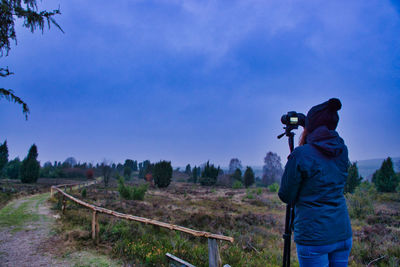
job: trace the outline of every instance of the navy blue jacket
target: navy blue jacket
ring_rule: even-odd
[[[283,202],[293,204],[295,208],[294,231],[294,239],[296,243],[304,245],[326,245],[345,240],[352,236],[351,226],[345,199],[343,193],[344,186],[347,179],[349,163],[347,147],[336,131],[330,130],[325,126],[320,126],[307,136],[307,144],[296,148],[289,156],[281,182],[281,186],[279,192],[279,197]]]

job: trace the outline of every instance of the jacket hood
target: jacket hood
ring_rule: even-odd
[[[343,140],[335,130],[330,130],[325,126],[320,126],[314,130],[314,131],[307,135],[307,144],[313,145],[315,147],[324,154],[330,157],[336,157],[340,155],[345,149],[345,145]]]

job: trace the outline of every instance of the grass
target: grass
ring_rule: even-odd
[[[284,225],[285,206],[281,202],[276,193],[257,188],[243,189],[214,188],[195,186],[191,184],[173,184],[166,189],[161,190],[150,188],[144,201],[121,200],[115,192],[117,188],[112,187],[107,190],[88,188],[87,201],[96,201],[100,206],[126,213],[171,223],[191,228],[234,237],[235,243],[218,242],[223,264],[230,264],[236,266],[281,266],[283,245],[282,236]],[[112,247],[111,255],[141,266],[167,266],[168,262],[164,254],[168,252],[197,266],[207,266],[208,258],[207,239],[194,237],[184,234],[134,222],[127,222],[100,215],[100,234],[101,244]],[[371,261],[386,254],[375,266],[399,266],[400,260],[400,211],[400,202],[397,194],[377,194],[372,190],[359,194],[349,196],[349,210],[356,208],[367,198],[372,200],[373,210],[362,216],[352,216],[353,248],[349,266],[365,266]],[[90,233],[90,212],[77,206],[69,205],[66,215],[62,217],[65,227],[82,227]],[[292,244],[291,265],[298,266],[295,244]],[[82,242],[82,247],[91,240]]]
[[[18,205],[16,205],[16,201],[11,202],[2,209],[0,211],[0,227],[14,227],[13,231],[20,230],[23,225],[29,222],[34,222],[39,220],[41,216],[33,212],[32,211],[32,204],[36,201],[45,201],[44,196],[40,195],[33,197],[29,198]],[[38,205],[38,203],[34,204]],[[34,207],[38,208],[38,206]]]
[[[102,255],[98,255],[97,252],[87,251],[83,251],[85,252],[75,252],[70,254],[66,256],[72,263],[74,267],[108,267],[121,266],[121,264],[117,261],[115,261],[110,259],[106,256]]]

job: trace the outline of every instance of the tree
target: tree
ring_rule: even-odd
[[[8,152],[7,141],[3,141],[5,142],[1,145],[0,146],[0,179],[2,175],[2,171],[7,164],[8,162]]]
[[[135,159],[133,162],[132,170],[134,171],[138,171],[138,163]]]
[[[17,157],[13,160],[9,161],[5,168],[5,175],[10,179],[17,179],[19,178],[21,162],[19,158]]]
[[[37,148],[37,147],[34,143],[29,150],[27,157],[23,160],[20,169],[20,173],[21,181],[24,183],[35,183],[39,177],[40,169],[40,164],[37,160],[38,155]]]
[[[33,33],[38,27],[43,33],[46,22],[49,29],[51,24],[53,24],[63,32],[61,28],[57,23],[54,18],[55,15],[61,14],[59,9],[50,12],[45,10],[39,12],[36,0],[3,0],[0,5],[1,12],[0,19],[0,50],[1,56],[5,55],[8,56],[11,46],[13,40],[16,44],[17,38],[16,40],[15,22],[17,18],[24,19],[22,26],[29,29]],[[16,103],[21,105],[23,113],[27,119],[29,112],[30,112],[27,104],[10,89],[0,88],[0,99],[4,97],[7,101]],[[4,68],[0,68],[0,77],[6,77],[13,74],[7,67]]]
[[[397,186],[399,182],[399,178],[394,171],[392,159],[389,157],[385,160],[384,160],[382,164],[380,169],[378,170],[373,174],[372,181],[375,185],[378,191],[383,192],[395,192]]]
[[[253,169],[250,167],[248,165],[244,174],[244,183],[245,187],[248,187],[255,183],[255,177]]]
[[[201,174],[201,178],[200,181],[201,185],[209,186],[214,185],[216,184],[218,175],[220,171],[220,167],[216,168],[213,164],[210,165],[209,161],[207,161]]]
[[[198,174],[198,168],[195,166],[192,170],[192,177],[193,183],[196,183],[197,182]]]
[[[101,172],[102,174],[105,187],[107,187],[108,186],[112,171],[111,165],[109,161],[104,159],[100,166]]]
[[[229,174],[233,174],[237,169],[241,169],[240,170],[244,167],[242,167],[241,162],[240,160],[236,158],[232,158],[230,161],[229,166],[229,171],[228,169]]]
[[[348,175],[346,183],[344,189],[344,193],[353,193],[356,187],[359,186],[363,178],[359,175],[357,164],[357,162],[353,162],[355,163],[351,163],[348,170]]]
[[[124,165],[124,177],[125,175],[126,179],[130,179],[133,169],[134,165],[134,161],[130,159],[126,159]]]
[[[134,166],[134,161],[130,159],[126,159],[124,165],[125,166],[129,167],[132,171]]]
[[[232,176],[235,180],[242,181],[242,172],[238,167],[234,172]]]
[[[167,161],[161,161],[157,163],[154,166],[153,174],[154,182],[159,188],[164,188],[168,186],[170,184],[172,176],[173,168],[172,170],[171,162]]]
[[[150,173],[151,171],[152,166],[150,165],[152,165],[149,160],[146,160],[140,163],[139,164],[139,172],[138,177],[144,179],[146,174]]]
[[[268,152],[265,157],[264,160],[263,172],[263,176],[262,178],[263,184],[268,185],[272,184],[275,182],[280,182],[280,179],[283,173],[283,169],[281,164],[281,160],[279,156],[275,153],[271,152]]]
[[[187,164],[185,169],[185,173],[189,175],[190,177],[192,170],[191,169],[191,165],[189,164]]]
[[[124,176],[128,181],[130,178],[132,173],[132,169],[128,166],[124,166],[124,172],[123,170],[124,174]]]
[[[77,164],[77,160],[73,157],[68,157],[63,163],[64,166],[68,168],[73,167],[75,167]]]

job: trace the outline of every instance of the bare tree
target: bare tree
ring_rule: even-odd
[[[281,159],[277,154],[270,151],[266,155],[264,159],[263,174],[262,180],[265,185],[269,185],[274,183],[277,182],[279,183],[282,175],[283,174],[283,170],[281,162]]]
[[[238,158],[233,158],[230,160],[229,167],[229,174],[232,174],[238,169],[242,170],[243,168],[241,162]]]
[[[105,187],[108,187],[110,177],[111,177],[112,170],[111,166],[111,162],[108,160],[104,159],[100,166],[102,173],[104,183]]]

